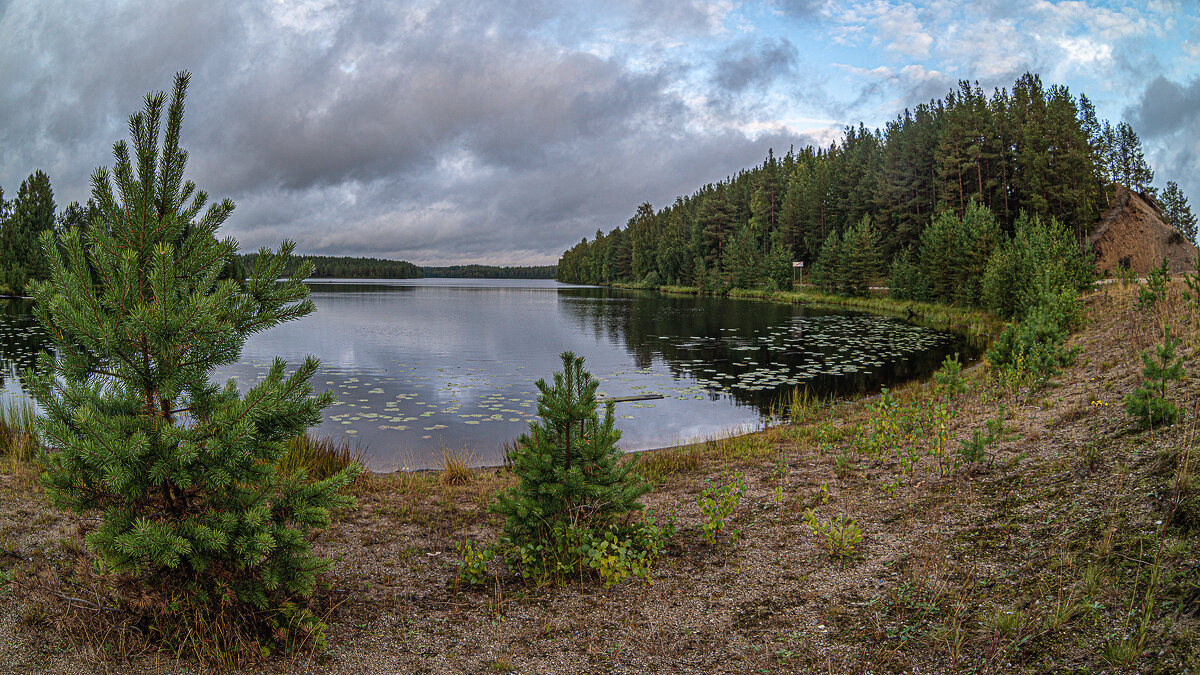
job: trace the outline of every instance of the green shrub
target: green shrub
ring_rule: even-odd
[[[1152,268],[1147,278],[1147,283],[1138,289],[1137,307],[1144,311],[1152,308],[1166,298],[1167,284],[1169,277],[1167,257],[1163,257],[1161,266]]]
[[[493,547],[476,545],[472,540],[458,543],[456,548],[461,558],[459,565],[458,578],[469,585],[481,585],[487,581],[487,565],[495,556],[496,552]]]
[[[981,301],[984,308],[993,313],[1009,319],[1022,319],[1040,304],[1046,291],[1051,290],[1056,293],[1062,288],[1074,293],[1087,287],[1094,278],[1091,253],[1081,251],[1071,230],[1054,218],[1044,225],[1038,218],[1030,218],[1023,214],[1016,221],[1014,237],[995,250],[989,258],[983,276],[981,292]]]
[[[817,541],[819,546],[824,549],[831,559],[845,558],[854,554],[863,537],[863,533],[856,520],[843,516],[823,521],[818,518],[812,509],[807,509],[803,517],[812,535]]]
[[[706,541],[711,544],[716,543],[716,536],[725,530],[728,520],[739,505],[744,492],[743,474],[739,472],[734,474],[732,482],[714,485],[707,478],[705,488],[697,498],[697,503],[704,518],[702,527]],[[731,543],[736,544],[740,537],[740,529],[730,528],[729,532]]]
[[[1076,292],[1069,287],[1059,287],[1055,292],[1045,291],[1040,295],[1040,300],[1021,321],[1008,324],[987,353],[988,363],[995,367],[1013,369],[1029,379],[1036,387],[1060,372],[1062,368],[1073,363],[1079,350],[1065,346],[1071,329],[1082,321],[1082,308]]]
[[[529,542],[517,545],[506,539],[500,542],[498,550],[503,552],[508,567],[528,579],[540,584],[571,578],[589,571],[599,576],[606,587],[610,588],[629,578],[639,578],[650,584],[652,567],[676,530],[673,518],[660,527],[649,512],[642,519],[629,525],[610,524],[607,528],[600,529],[583,527],[567,523],[558,523],[543,542]],[[459,576],[470,583],[481,583],[486,577],[486,561],[481,556],[480,549],[465,548]]]
[[[1004,427],[1005,408],[1002,404],[996,418],[986,420],[985,429],[974,429],[971,438],[962,441],[959,450],[959,459],[964,463],[980,463],[986,458],[988,449],[1003,439],[1006,434]]]
[[[1127,412],[1137,423],[1140,429],[1173,424],[1179,419],[1180,412],[1174,404],[1166,399],[1169,383],[1184,379],[1183,358],[1175,358],[1175,350],[1179,343],[1179,339],[1171,337],[1169,329],[1164,336],[1164,341],[1155,347],[1153,359],[1150,351],[1142,352],[1144,383],[1124,398]]]
[[[967,391],[968,387],[962,376],[962,365],[959,359],[958,353],[945,357],[940,368],[934,375],[935,385],[938,391],[949,396],[956,396]]]

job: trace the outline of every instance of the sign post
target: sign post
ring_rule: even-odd
[[[802,286],[803,265],[804,266],[803,261],[793,261],[793,289],[796,285],[796,269],[799,268],[800,270],[800,282]]]

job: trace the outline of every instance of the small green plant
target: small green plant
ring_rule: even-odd
[[[975,429],[970,439],[965,439],[961,442],[958,455],[961,461],[968,464],[981,462],[986,458],[988,449],[1004,439],[1007,432],[1004,428],[1004,420],[1006,413],[1005,407],[1001,405],[996,417],[986,421],[984,429]]]
[[[782,480],[786,479],[789,470],[789,466],[786,457],[780,456],[777,460],[770,476],[772,480]]]
[[[470,540],[457,544],[457,550],[461,557],[459,565],[458,578],[469,585],[483,585],[487,579],[487,565],[495,556],[496,551],[493,547],[478,545]]]
[[[605,588],[610,588],[631,577],[641,578],[647,585],[652,583],[651,570],[669,539],[676,533],[675,517],[669,516],[665,525],[659,527],[652,513],[646,512],[642,519],[631,527],[623,529],[613,526],[600,538],[593,534],[580,539],[579,552],[582,560],[602,578]]]
[[[940,369],[934,374],[935,386],[940,393],[952,397],[956,396],[967,391],[968,387],[962,376],[962,366],[957,353],[952,356],[947,356],[943,361]]]
[[[1154,348],[1154,358],[1149,351],[1142,352],[1144,383],[1124,398],[1127,414],[1133,417],[1141,429],[1172,424],[1178,420],[1180,412],[1174,404],[1166,399],[1169,382],[1182,380],[1184,376],[1183,359],[1175,357],[1175,350],[1179,343],[1178,339],[1172,337],[1168,328],[1165,334],[1164,341]]]
[[[818,518],[813,509],[807,509],[804,513],[803,517],[811,533],[831,559],[841,559],[852,555],[863,538],[863,533],[856,520],[845,516],[841,516],[824,521]]]
[[[1191,304],[1193,311],[1200,310],[1200,257],[1198,255],[1195,268],[1192,272],[1185,274],[1183,278],[1187,289],[1182,292],[1183,299]]]
[[[1141,310],[1145,311],[1152,308],[1161,301],[1165,300],[1167,281],[1169,277],[1167,260],[1164,256],[1161,266],[1152,268],[1148,276],[1146,285],[1139,288],[1137,306]]]
[[[714,485],[706,478],[706,487],[697,498],[697,503],[705,520],[702,524],[706,541],[711,544],[716,544],[716,536],[726,529],[726,522],[738,507],[744,491],[743,474],[739,472],[734,474],[733,479],[729,484]],[[729,532],[731,543],[736,544],[740,536],[740,529],[730,528]]]
[[[546,542],[510,546],[504,552],[508,567],[539,584],[561,580],[590,570],[600,577],[607,589],[633,577],[642,579],[648,584],[652,583],[651,570],[669,539],[676,533],[675,518],[669,517],[665,525],[659,526],[652,514],[646,512],[640,520],[630,525],[622,526],[614,523],[602,530],[566,523],[557,524]],[[501,546],[511,542],[502,539]]]

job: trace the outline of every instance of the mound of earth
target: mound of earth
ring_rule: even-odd
[[[1199,251],[1179,231],[1164,223],[1162,210],[1151,196],[1117,185],[1116,195],[1088,237],[1088,242],[1095,254],[1096,269],[1114,272],[1120,267],[1128,268],[1138,275],[1146,274],[1166,258],[1170,272],[1179,273],[1194,269]]]

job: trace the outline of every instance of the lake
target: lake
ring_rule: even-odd
[[[317,390],[333,390],[339,402],[326,410],[320,432],[350,438],[368,451],[370,469],[383,471],[441,466],[441,448],[471,451],[478,465],[497,465],[503,460],[503,445],[521,435],[536,416],[537,378],[552,380],[564,349],[582,356],[606,397],[662,395],[660,399],[615,404],[622,449],[636,451],[762,427],[783,393],[802,386],[820,395],[868,392],[893,383],[929,376],[948,354],[973,354],[964,337],[886,317],[814,306],[567,285],[547,280],[424,279],[387,281],[311,281],[316,313],[249,338],[240,363],[217,370],[214,379],[235,378],[244,391],[260,378],[277,355],[294,368],[305,354],[316,355],[323,364],[313,381]],[[23,396],[17,372],[46,344],[24,301],[0,301],[0,396]]]

